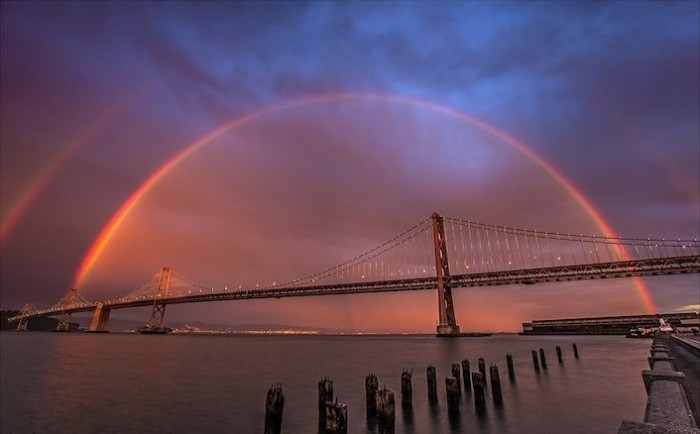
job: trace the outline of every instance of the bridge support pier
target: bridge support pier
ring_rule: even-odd
[[[59,319],[57,327],[54,331],[61,332],[69,332],[70,330],[70,313],[65,311],[63,311],[60,316]]]
[[[439,320],[437,327],[437,337],[452,337],[460,335],[460,329],[456,322],[453,304],[450,281],[449,267],[447,255],[443,217],[437,213],[433,213],[432,218],[436,264]]]
[[[109,318],[111,310],[103,308],[103,303],[99,302],[93,314],[91,322],[89,327],[88,332],[97,333],[108,333],[109,331],[108,326]]]
[[[20,316],[16,330],[24,331],[28,331],[28,320],[29,322],[28,316],[36,312],[36,308],[32,302],[27,302],[24,306],[20,312]]]

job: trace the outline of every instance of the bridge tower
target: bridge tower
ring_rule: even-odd
[[[437,337],[443,337],[460,336],[460,329],[456,322],[452,297],[448,262],[443,217],[436,213],[432,213],[432,219],[436,267],[439,317],[439,321],[437,327]]]
[[[59,320],[57,327],[54,331],[61,332],[66,332],[70,331],[70,313],[65,310],[67,308],[72,305],[87,302],[78,292],[78,288],[70,288],[68,292],[58,303],[59,307],[64,308],[60,315]]]
[[[20,318],[16,330],[27,331],[28,320],[26,317],[37,311],[37,310],[33,302],[27,302],[22,309],[19,314]]]
[[[164,331],[163,325],[165,312],[166,304],[158,301],[168,297],[169,287],[172,274],[172,269],[169,267],[162,267],[158,283],[157,291],[155,296],[150,318],[147,327],[148,331],[158,333],[163,333]]]

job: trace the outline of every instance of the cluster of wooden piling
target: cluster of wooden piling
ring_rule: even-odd
[[[380,389],[377,388],[378,380],[374,374],[369,374],[366,378],[365,382],[366,388],[366,408],[367,420],[375,420],[377,425],[378,434],[393,434],[395,431],[395,400],[394,393],[389,389],[384,386]],[[401,377],[401,402],[404,412],[408,412],[412,407],[412,371],[408,370],[403,370]]]
[[[347,405],[339,403],[336,396],[334,401],[333,381],[325,377],[318,382],[318,432],[329,434],[347,434]]]
[[[478,372],[470,373],[470,364],[467,359],[463,360],[461,364],[462,372],[460,372],[460,364],[452,364],[452,377],[445,377],[446,396],[448,413],[451,415],[459,414],[460,410],[460,402],[462,394],[462,389],[460,379],[463,375],[464,395],[473,393],[476,410],[481,411],[485,408],[486,400],[486,381],[490,377],[491,386],[494,403],[498,404],[502,403],[502,391],[498,366],[494,364],[489,367],[489,377],[486,374],[486,364],[484,358],[478,358]],[[509,365],[509,377],[514,378],[512,362]]]
[[[451,365],[451,376],[445,378],[446,401],[448,413],[451,417],[459,414],[462,394],[473,394],[475,406],[478,413],[484,412],[486,402],[486,392],[488,378],[494,405],[500,406],[503,401],[499,369],[496,364],[490,364],[487,377],[485,359],[478,358],[478,371],[471,372],[469,359]],[[376,374],[370,373],[365,380],[367,420],[376,420],[379,434],[393,434],[395,430],[395,394],[384,386],[380,387]],[[333,382],[325,376],[318,384],[318,433],[323,434],[347,434],[347,405],[339,403],[336,396],[334,399]],[[269,389],[266,402],[265,434],[280,434],[284,401],[281,384],[277,384]],[[401,375],[401,402],[404,414],[412,410],[412,370],[404,369]],[[438,404],[437,377],[436,367],[429,365],[426,370],[428,400],[431,406]],[[544,348],[531,351],[535,371],[546,370],[547,364]],[[506,353],[506,360],[509,380],[514,383],[516,379],[512,353]],[[561,347],[556,346],[556,352],[559,364],[564,364]],[[572,343],[574,358],[579,359],[577,344]]]
[[[541,366],[542,370],[547,370],[547,363],[544,349],[540,347],[539,354],[537,350],[532,350],[532,358],[534,370],[539,372]],[[556,348],[557,359],[559,364],[564,364],[563,358],[562,351],[561,347],[557,345]],[[572,347],[575,359],[579,359],[578,349],[576,343],[572,343]]]

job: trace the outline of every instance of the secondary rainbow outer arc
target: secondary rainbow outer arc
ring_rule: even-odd
[[[318,103],[357,100],[402,103],[429,109],[435,112],[456,118],[478,127],[508,144],[530,159],[554,179],[586,212],[606,237],[617,237],[614,231],[593,205],[570,180],[543,158],[537,154],[520,141],[482,120],[451,108],[432,102],[410,97],[371,93],[342,93],[338,94],[329,94],[289,101],[263,108],[236,118],[205,134],[188,145],[160,167],[141,185],[134,192],[112,217],[94,242],[81,263],[74,280],[74,286],[79,287],[111,239],[132,210],[157,183],[161,179],[184,160],[208,143],[229,131],[271,113]],[[649,313],[655,312],[656,308],[649,292],[641,279],[635,277],[635,284],[640,299]],[[619,247],[618,254],[624,259],[628,258],[624,249]]]
[[[62,151],[54,161],[36,178],[27,187],[21,194],[10,210],[0,224],[0,245],[4,244],[18,223],[31,207],[36,200],[56,176],[69,159],[71,159],[77,152],[81,148],[98,134],[109,121],[112,116],[110,112],[110,116],[103,117],[83,131],[78,138]]]
[[[60,172],[69,160],[75,156],[79,150],[100,134],[122,113],[135,102],[142,98],[151,91],[151,84],[146,84],[129,94],[98,119],[83,130],[74,141],[65,148],[44,171],[29,184],[22,192],[14,204],[10,206],[10,211],[0,220],[0,246],[4,245],[19,222],[31,208],[34,203]]]

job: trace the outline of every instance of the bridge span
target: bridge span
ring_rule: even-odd
[[[436,290],[438,297],[438,336],[457,336],[461,333],[454,314],[451,288],[487,286],[650,276],[700,272],[700,242],[696,240],[634,239],[552,233],[497,226],[444,217],[435,213],[427,219],[380,246],[346,262],[300,279],[263,288],[231,290],[202,285],[188,280],[165,266],[150,280],[124,297],[102,301],[87,302],[75,288],[53,306],[40,310],[28,302],[19,314],[7,320],[18,323],[17,329],[25,329],[29,319],[47,316],[59,316],[58,330],[68,330],[70,314],[82,312],[93,312],[89,332],[107,332],[111,310],[144,306],[152,306],[148,329],[157,332],[164,331],[165,307],[169,304],[238,300],[389,292],[393,291]]]

